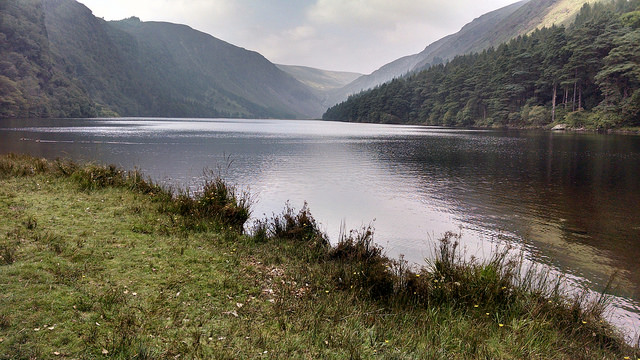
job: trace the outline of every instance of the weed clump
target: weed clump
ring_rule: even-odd
[[[170,211],[174,212],[190,220],[214,220],[235,231],[242,233],[244,229],[244,225],[251,215],[251,208],[253,201],[248,192],[238,192],[235,186],[230,185],[219,176],[215,176],[214,178],[205,180],[202,190],[193,195],[187,191],[180,194],[174,198]]]
[[[0,158],[0,178],[6,178],[12,176],[18,176],[20,177],[46,173],[51,171],[52,169],[49,162],[44,159],[36,158],[26,155],[19,155],[11,153]]]
[[[17,244],[7,242],[7,243],[0,244],[0,265],[10,265],[14,263],[16,259]]]
[[[300,210],[296,213],[295,209],[287,202],[284,209],[281,213],[270,218],[266,218],[262,220],[257,220],[254,226],[253,231],[254,239],[258,241],[262,241],[279,239],[284,240],[292,240],[309,243],[323,247],[328,247],[329,243],[327,235],[320,229],[318,224],[312,215],[306,202]]]
[[[391,266],[393,262],[383,254],[383,249],[374,243],[372,226],[364,227],[360,230],[351,230],[348,234],[342,229],[339,242],[332,248],[328,251],[328,258],[341,264],[341,270],[337,274],[336,280],[340,285],[359,288],[363,290],[373,298],[385,298],[394,294],[394,282],[396,279],[390,272]]]

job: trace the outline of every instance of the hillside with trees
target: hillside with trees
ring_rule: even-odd
[[[400,77],[427,69],[432,66],[451,60],[456,56],[479,52],[501,44],[519,36],[529,34],[539,28],[555,26],[567,26],[572,23],[583,4],[590,3],[605,2],[609,0],[523,0],[485,14],[464,25],[461,30],[454,34],[449,35],[430,44],[419,53],[403,57],[383,66],[371,74],[362,76],[344,87],[335,91],[327,102],[328,107],[347,99],[349,95],[355,94]]]
[[[584,4],[573,25],[540,29],[479,53],[457,57],[447,64],[436,65],[425,71],[384,84],[368,92],[352,96],[346,101],[331,108],[324,114],[323,119],[359,122],[390,123],[407,123],[452,126],[484,126],[541,127],[556,123],[566,123],[574,127],[603,128],[640,126],[640,14],[640,0],[620,0],[611,3]]]
[[[73,0],[5,0],[0,3],[0,93],[0,117],[82,117],[119,115],[126,116],[278,118],[300,118],[319,117],[325,109],[314,91],[277,67],[258,53],[240,48],[183,25],[157,22],[142,22],[136,18],[108,22],[94,16],[88,8]]]
[[[96,110],[87,93],[65,74],[57,70],[54,65],[58,59],[51,53],[47,30],[45,26],[44,15],[41,1],[33,0],[23,0],[19,1],[0,1],[0,118],[13,117],[88,117],[96,115]]]

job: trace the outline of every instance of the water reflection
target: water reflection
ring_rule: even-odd
[[[21,152],[49,158],[66,157],[78,160],[114,163],[126,168],[137,167],[157,180],[180,186],[197,186],[204,168],[225,170],[227,158],[234,161],[225,176],[257,195],[256,216],[279,211],[287,200],[299,208],[306,199],[312,211],[334,240],[343,221],[351,228],[368,224],[375,219],[376,239],[393,256],[404,253],[410,260],[418,262],[431,255],[433,241],[446,231],[461,231],[470,252],[481,256],[498,239],[505,239],[521,247],[532,260],[548,264],[597,290],[604,286],[612,273],[619,272],[618,307],[637,311],[640,298],[640,270],[637,265],[640,257],[640,137],[588,134],[564,134],[524,131],[478,131],[417,127],[299,121],[170,119],[105,119],[101,120],[0,121],[0,152]]]

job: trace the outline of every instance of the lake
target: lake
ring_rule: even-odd
[[[310,121],[208,119],[123,119],[0,120],[0,153],[17,152],[41,157],[112,163],[127,169],[138,168],[158,182],[196,190],[203,178],[203,169],[220,171],[227,180],[252,193],[257,201],[252,215],[259,218],[280,212],[287,201],[298,210],[307,200],[311,212],[335,242],[342,222],[348,230],[372,224],[375,229],[375,239],[392,258],[403,254],[407,260],[420,264],[432,255],[435,243],[447,231],[460,232],[467,255],[483,257],[497,244],[511,244],[527,258],[566,275],[569,282],[586,286],[594,291],[601,291],[613,273],[617,272],[612,321],[632,335],[640,326],[640,136],[532,131],[476,130]]]

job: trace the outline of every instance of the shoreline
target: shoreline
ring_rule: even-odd
[[[496,253],[486,262],[465,262],[457,252],[456,234],[445,234],[438,249],[440,257],[424,268],[408,268],[405,262],[387,258],[381,248],[373,244],[370,229],[361,229],[347,234],[332,248],[306,208],[297,211],[288,207],[279,215],[264,220],[248,234],[241,234],[251,203],[217,177],[205,183],[200,195],[162,189],[137,172],[128,172],[112,166],[80,165],[65,161],[50,161],[17,155],[0,156],[0,199],[7,222],[2,226],[2,275],[7,296],[0,298],[0,353],[14,358],[31,355],[72,357],[129,356],[143,353],[163,357],[182,355],[200,357],[215,354],[238,357],[369,357],[374,356],[532,358],[617,358],[638,355],[602,317],[603,304],[568,298],[557,291],[547,293],[533,283],[541,274],[528,274],[529,282],[517,282],[516,265],[504,254]]]

